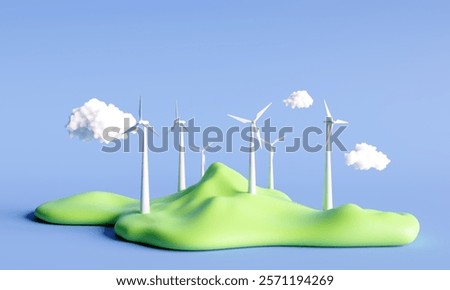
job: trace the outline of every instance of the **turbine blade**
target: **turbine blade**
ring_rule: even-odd
[[[140,95],[139,104],[139,121],[143,120],[142,119],[142,98]]]
[[[198,148],[200,147],[189,145],[190,150],[192,150],[192,151],[197,153],[202,151]]]
[[[285,136],[284,135],[280,137],[275,140],[271,143],[271,146],[273,146],[277,143],[284,140]]]
[[[261,138],[261,140],[264,144],[271,145],[269,141],[268,143],[265,139]],[[261,145],[262,145],[262,144],[261,143]]]
[[[152,127],[151,129],[153,134],[154,134],[158,137],[160,137],[160,134]]]
[[[136,124],[135,125],[131,127],[123,133],[123,135],[128,134],[131,132],[135,131],[135,129],[136,131],[139,123],[138,123]]]
[[[332,116],[325,100],[324,101],[325,106],[326,110],[327,116],[328,117],[332,118]]]
[[[228,115],[228,116],[240,122],[245,124],[250,123],[252,123],[252,121],[247,119],[236,116],[229,114]]]
[[[348,124],[348,122],[346,121],[341,120],[338,120],[334,121],[334,124],[339,124],[343,125],[344,124]]]
[[[178,105],[178,101],[176,101],[175,112],[176,119],[179,120],[179,112]]]
[[[153,134],[157,136],[158,137],[160,137],[160,133],[159,135],[158,133],[155,129],[154,126],[153,126],[149,123],[146,125],[144,126],[147,127],[152,133]]]
[[[254,121],[255,122],[263,115],[272,104],[273,103],[269,103],[268,105],[258,112]]]

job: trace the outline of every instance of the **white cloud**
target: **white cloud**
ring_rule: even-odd
[[[286,106],[290,106],[292,109],[297,108],[307,108],[311,106],[312,105],[314,101],[311,96],[310,96],[306,90],[302,90],[300,91],[296,91],[291,94],[287,99],[283,100]]]
[[[354,150],[350,152],[345,154],[346,162],[347,166],[352,166],[356,169],[361,170],[368,170],[374,168],[380,171],[385,169],[391,161],[387,156],[387,155],[380,151],[377,151],[377,147],[364,143],[356,144],[356,145]]]
[[[128,117],[130,127],[137,123],[132,114],[123,112],[118,108],[112,104],[107,104],[95,98],[93,98],[80,107],[73,109],[69,122],[66,127],[71,137],[77,137],[84,141],[97,140],[102,143],[108,143],[115,139],[124,139],[123,131],[129,128],[124,128],[125,121]],[[110,127],[114,127],[120,129],[120,132],[109,132],[109,137],[104,138],[103,134],[105,129]]]

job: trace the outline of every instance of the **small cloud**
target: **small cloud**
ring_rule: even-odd
[[[93,98],[80,107],[73,109],[69,122],[66,127],[71,137],[77,137],[84,141],[97,140],[102,143],[108,143],[115,139],[123,139],[124,137],[123,132],[129,128],[124,128],[126,120],[130,126],[136,125],[136,120],[132,114],[123,112],[113,104],[108,104],[95,98]],[[116,128],[119,130],[114,132],[109,132],[108,136],[104,136],[105,129],[112,127]]]
[[[298,108],[306,108],[310,107],[313,103],[314,101],[311,96],[310,96],[306,90],[302,90],[300,91],[296,91],[291,94],[287,99],[283,100],[283,101],[286,106],[289,106],[293,109]]]
[[[356,144],[356,145],[354,150],[350,152],[345,154],[346,162],[347,166],[352,166],[356,169],[361,170],[368,170],[374,168],[380,171],[384,170],[391,161],[387,156],[387,155],[380,151],[377,151],[377,147],[364,143]]]

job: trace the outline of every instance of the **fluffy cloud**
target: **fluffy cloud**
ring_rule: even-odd
[[[354,150],[350,152],[345,154],[346,162],[347,166],[352,166],[356,169],[361,170],[368,170],[374,168],[380,171],[385,169],[391,161],[387,156],[387,155],[379,151],[377,151],[377,147],[370,145],[366,143],[361,143],[356,145]]]
[[[314,101],[311,96],[310,96],[306,90],[301,90],[303,91],[296,91],[291,94],[287,99],[283,100],[286,106],[290,106],[292,109],[297,108],[306,108],[310,107],[313,103]]]
[[[80,107],[73,109],[69,122],[66,127],[71,137],[77,137],[84,141],[97,140],[102,143],[108,143],[115,139],[124,139],[123,131],[129,128],[124,128],[125,120],[128,119],[128,124],[131,126],[137,123],[132,114],[123,112],[118,108],[112,104],[107,104],[95,98],[93,98]],[[120,129],[120,132],[110,132],[109,137],[105,138],[103,135],[105,128],[114,127]]]

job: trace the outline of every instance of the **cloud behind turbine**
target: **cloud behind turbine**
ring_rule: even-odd
[[[290,106],[292,109],[299,108],[306,108],[310,107],[313,103],[314,101],[311,96],[310,96],[306,90],[299,90],[301,91],[296,91],[291,94],[287,99],[283,100],[283,101],[286,106]]]
[[[80,107],[73,109],[69,122],[66,127],[71,137],[77,137],[84,141],[97,140],[102,143],[108,143],[115,139],[123,139],[124,137],[123,132],[129,128],[124,128],[126,119],[128,119],[128,124],[131,126],[136,124],[136,120],[132,114],[122,112],[119,108],[112,104],[108,104],[95,98],[93,98]],[[118,132],[110,132],[108,137],[103,136],[105,129],[112,127],[121,130]]]
[[[345,154],[346,162],[347,166],[352,166],[356,169],[361,170],[368,170],[374,168],[380,171],[384,170],[391,161],[387,156],[387,155],[380,151],[377,151],[377,147],[370,145],[366,143],[359,143],[361,144],[356,144],[355,149],[350,152]]]

